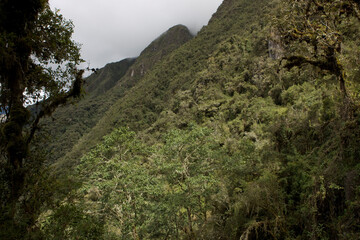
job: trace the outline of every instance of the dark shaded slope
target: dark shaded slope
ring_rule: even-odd
[[[123,77],[131,65],[134,63],[135,59],[126,59],[119,62],[108,64],[106,66],[90,76],[86,79],[85,88],[86,93],[83,99],[72,104],[60,107],[54,112],[51,118],[46,118],[41,121],[41,131],[38,133],[44,135],[40,137],[41,143],[49,161],[52,162],[65,154],[69,151],[79,138],[96,124],[98,120],[109,107],[113,101],[116,101],[117,96],[113,94],[109,94],[109,90]]]
[[[86,83],[85,90],[87,94],[92,96],[96,95],[100,95],[106,92],[112,88],[125,74],[131,66],[135,61],[137,59],[133,58],[134,59],[125,59],[119,62],[107,64],[103,69],[97,70],[95,74],[93,74],[86,79]]]

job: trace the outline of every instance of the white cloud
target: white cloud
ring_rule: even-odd
[[[52,9],[57,8],[64,17],[73,21],[75,26],[74,40],[82,44],[82,55],[85,60],[90,62],[92,67],[102,67],[107,63],[120,60],[127,57],[133,57],[138,56],[143,49],[153,40],[169,28],[178,24],[184,24],[194,33],[200,30],[202,26],[207,24],[210,18],[217,8],[221,4],[222,0],[49,0]]]

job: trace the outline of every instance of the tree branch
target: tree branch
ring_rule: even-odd
[[[310,64],[317,67],[321,68],[321,69],[330,71],[332,70],[329,65],[326,61],[316,60],[309,59],[305,57],[301,56],[293,56],[289,57],[286,57],[282,59],[289,61],[283,66],[289,70],[293,68],[293,67],[300,66],[304,64]]]
[[[31,129],[26,141],[27,144],[30,144],[34,136],[36,131],[39,129],[38,124],[39,126],[40,119],[46,116],[51,116],[53,112],[57,109],[58,106],[66,104],[69,99],[74,98],[79,98],[81,95],[81,91],[83,84],[83,80],[82,76],[84,72],[84,70],[80,70],[78,71],[77,71],[75,80],[72,89],[64,96],[62,96],[58,97],[47,106],[42,109],[38,114],[32,125]]]

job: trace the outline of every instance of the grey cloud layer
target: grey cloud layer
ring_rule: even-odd
[[[192,32],[197,32],[202,26],[207,24],[211,16],[222,2],[222,0],[50,0],[50,7],[59,9],[65,18],[73,20],[75,27],[74,39],[78,42],[82,44],[82,52],[83,58],[91,63],[91,67],[101,67],[107,63],[119,60],[128,57],[135,57],[153,40],[169,28],[177,24],[183,24],[189,27]]]

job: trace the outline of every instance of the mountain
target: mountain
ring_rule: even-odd
[[[107,64],[103,69],[97,70],[95,74],[93,74],[86,79],[86,83],[85,87],[86,95],[94,96],[100,95],[105,93],[113,87],[114,87],[119,80],[123,77],[134,62],[135,62],[136,58],[131,59],[125,59],[121,61],[114,63]]]
[[[259,21],[262,25],[267,21],[265,15],[265,10],[258,10],[253,8],[253,6],[241,1],[225,1],[211,20],[209,26],[205,27],[193,40],[182,46],[174,51],[166,57],[125,96],[114,103],[104,115],[104,116],[88,134],[84,135],[74,147],[71,152],[67,154],[66,158],[71,159],[77,159],[84,153],[100,141],[103,136],[109,133],[113,129],[120,126],[127,126],[134,130],[139,131],[145,130],[155,123],[162,112],[175,100],[181,89],[191,89],[201,76],[207,69],[210,64],[209,60],[212,55],[217,54],[219,46],[225,39],[238,36],[244,37],[250,30],[256,33],[255,42],[247,43],[251,48],[250,44],[254,46],[255,50],[266,55],[267,47],[266,35],[261,35]],[[149,47],[144,50],[144,54],[150,52],[153,47]],[[269,4],[258,2],[261,6]],[[189,121],[193,120],[193,116],[187,119]],[[244,16],[244,11],[246,14],[246,19]],[[231,16],[234,20],[229,20]]]
[[[27,195],[45,196],[46,201],[36,219],[38,234],[46,239],[237,239],[359,239],[360,181],[359,169],[360,149],[360,111],[358,62],[360,38],[358,15],[342,2],[317,1],[249,0],[224,0],[207,25],[194,37],[181,25],[172,28],[151,43],[133,63],[125,63],[125,68],[119,73],[119,68],[109,66],[89,78],[88,95],[77,104],[78,108],[58,113],[58,117],[71,120],[48,127],[59,139],[53,143],[52,154],[57,155],[48,175],[34,176],[34,186]],[[87,130],[77,134],[71,124],[73,115],[77,114]],[[84,102],[92,103],[95,107],[83,108]],[[96,114],[90,115],[93,108],[98,109]],[[54,133],[59,129],[67,134]]]
[[[39,143],[46,147],[42,147],[47,155],[48,161],[53,162],[66,153],[71,150],[74,145],[82,136],[90,131],[98,122],[102,118],[107,115],[106,111],[119,99],[121,99],[146,73],[150,69],[165,56],[172,51],[190,40],[192,36],[189,31],[185,26],[179,25],[171,28],[150,44],[137,58],[127,59],[114,63],[107,64],[105,67],[97,71],[86,79],[85,88],[85,97],[79,101],[69,105],[61,107],[55,111],[51,118],[45,119],[41,124],[42,131],[39,133],[46,135],[45,140]]]
[[[87,132],[95,125],[97,121],[104,113],[108,108],[108,107],[117,97],[115,94],[109,93],[110,89],[123,77],[129,68],[135,61],[135,59],[126,59],[119,62],[108,64],[103,68],[97,71],[97,73],[90,76],[86,79],[85,90],[87,93],[84,98],[69,105],[59,107],[50,118],[43,119],[40,124],[41,131],[38,133],[38,137],[43,140],[39,143],[44,147],[42,148],[48,157],[48,161],[53,162],[69,150],[83,134]],[[127,90],[123,88],[121,94]],[[44,133],[47,137],[42,137]]]

